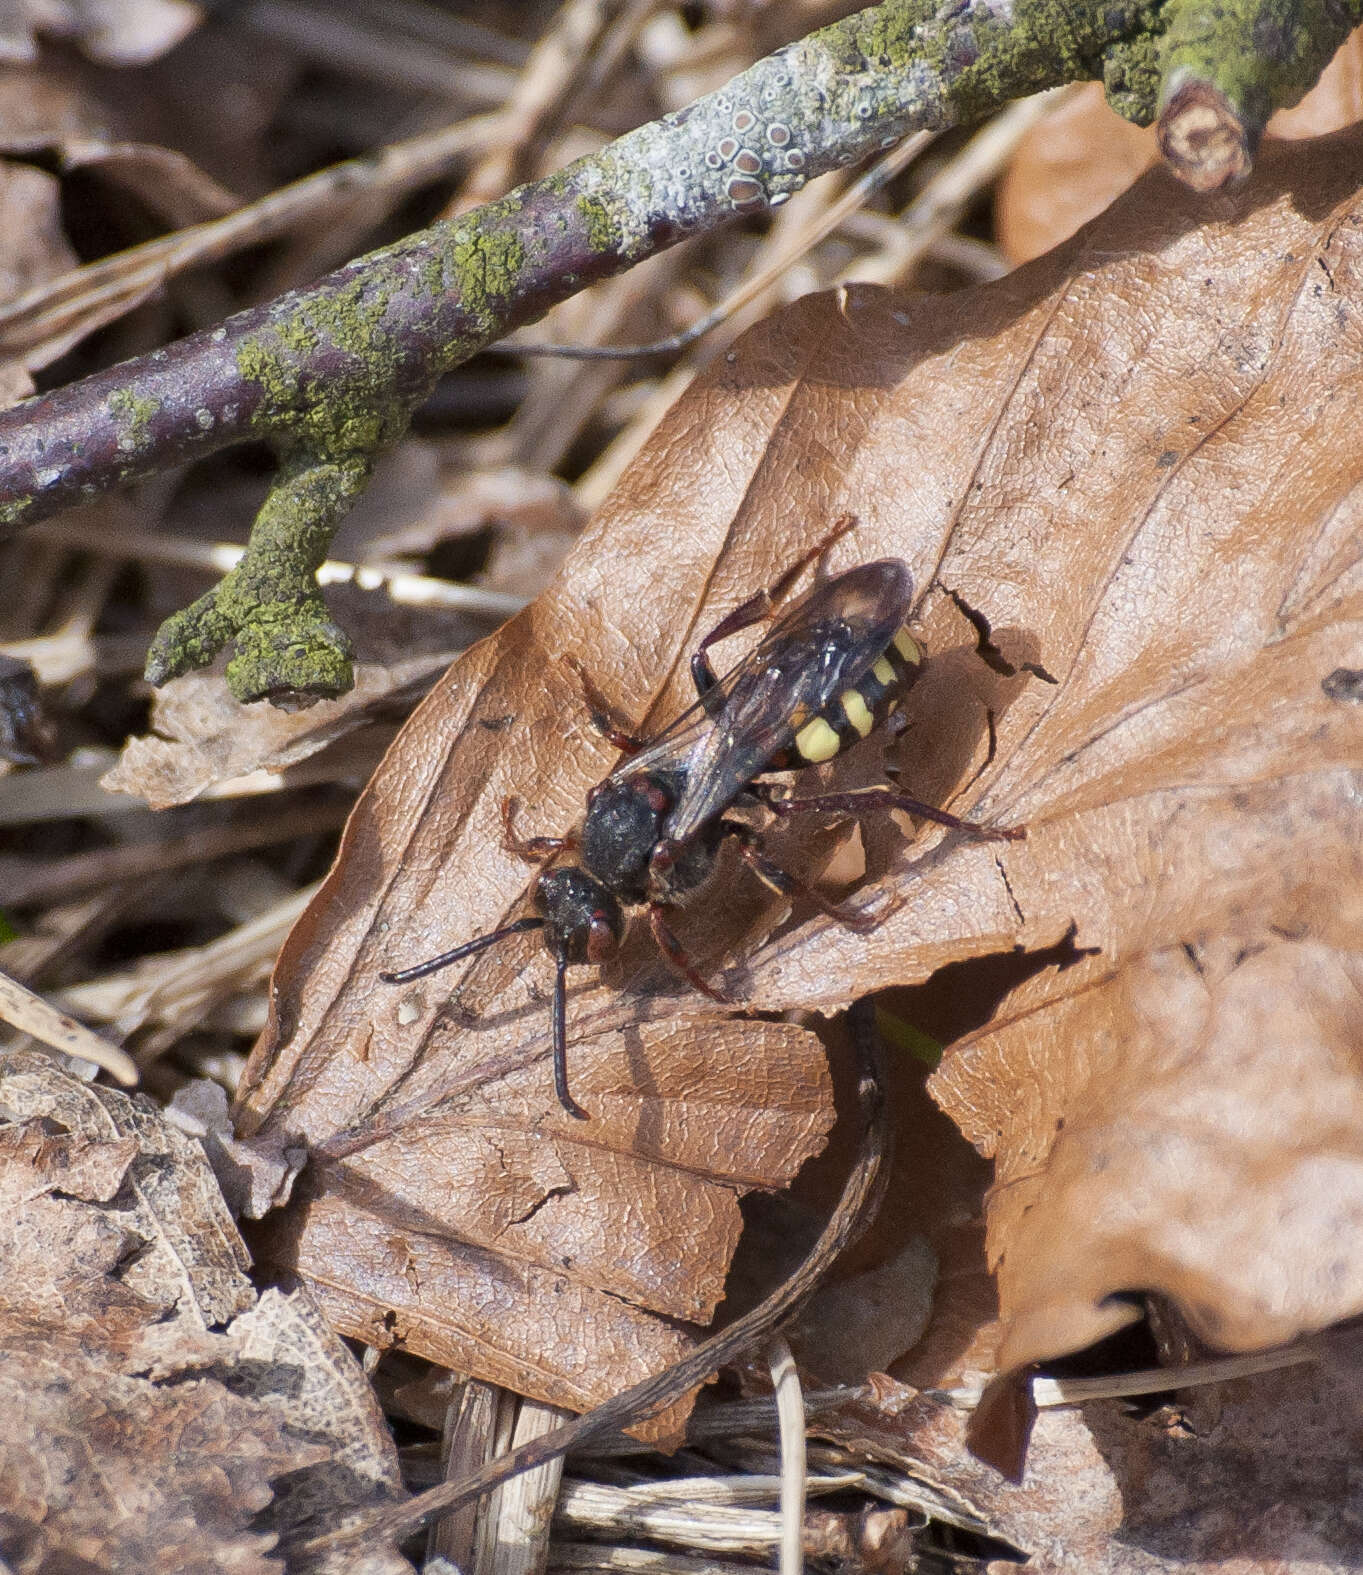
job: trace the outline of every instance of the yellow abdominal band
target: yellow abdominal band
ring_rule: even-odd
[[[794,749],[806,763],[817,764],[831,760],[844,748],[868,736],[883,718],[894,708],[923,658],[920,648],[904,628],[899,629],[884,652],[865,673],[859,688],[846,688],[827,709],[827,713],[806,720],[798,713],[792,717]]]
[[[811,763],[820,763],[831,759],[840,751],[842,744],[836,731],[823,717],[815,717],[797,732],[794,739],[795,747],[803,759]]]

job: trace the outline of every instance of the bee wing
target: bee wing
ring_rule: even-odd
[[[708,692],[620,769],[630,772],[660,770],[686,764],[685,784],[667,825],[667,836],[684,841],[725,808],[791,741],[795,719],[820,712],[844,689],[855,684],[883,651],[907,616],[912,596],[912,579],[905,563],[889,558],[859,566],[820,585],[776,622],[765,638]]]

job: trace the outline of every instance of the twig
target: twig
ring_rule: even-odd
[[[459,1480],[471,1470],[495,1457],[499,1446],[496,1440],[498,1413],[507,1392],[491,1382],[472,1378],[459,1382],[450,1396],[441,1438],[441,1459],[446,1480]],[[460,1570],[474,1567],[480,1506],[470,1503],[448,1514],[433,1519],[427,1534],[428,1557],[446,1559]]]
[[[170,1028],[170,1043],[226,995],[265,980],[286,934],[317,892],[317,884],[289,893],[266,910],[206,944],[142,958],[128,973],[112,974],[63,987],[62,998],[89,1015],[113,1022],[126,1037],[152,1022]],[[153,1058],[153,1049],[144,1045],[139,1052],[147,1062]]]
[[[778,1424],[775,1396],[742,1400],[729,1400],[693,1413],[687,1424],[687,1444],[693,1444],[769,1430]],[[596,1440],[574,1452],[574,1459],[608,1459],[652,1452],[654,1446],[622,1433],[615,1437]],[[804,1392],[803,1403],[806,1418],[864,1399],[867,1392],[863,1386],[841,1386]]]
[[[564,113],[570,100],[575,97],[590,62],[600,54],[604,37],[616,36],[606,52],[609,60],[616,60],[656,0],[606,0],[566,0],[535,47],[503,108],[504,132],[471,172],[457,207],[461,212],[494,199],[525,174],[531,148]],[[623,19],[617,14],[624,8],[628,13]]]
[[[1032,1378],[1030,1387],[1032,1400],[1039,1409],[1082,1404],[1095,1400],[1130,1397],[1209,1385],[1319,1361],[1322,1355],[1316,1342],[1307,1341],[1268,1351],[1228,1356],[1182,1366],[1157,1367],[1130,1372],[1081,1378]],[[981,1382],[943,1391],[924,1392],[962,1409],[977,1405],[986,1386]]]
[[[279,236],[319,215],[324,210],[381,191],[396,196],[445,172],[458,159],[496,139],[502,122],[499,115],[485,115],[427,132],[304,177],[214,220],[194,225],[81,266],[18,295],[0,307],[0,355],[17,358],[30,367],[43,365],[97,328],[131,310],[185,270],[217,262],[245,248]]]
[[[489,1539],[493,1545],[491,1556],[482,1565],[493,1575],[536,1575],[544,1569],[555,1505],[559,1499],[564,1465],[562,1455],[532,1472],[527,1472],[500,1487],[490,1500]],[[511,1446],[544,1436],[572,1414],[560,1408],[526,1399],[517,1406]]]
[[[352,0],[345,7],[328,0],[310,4],[303,0],[249,0],[242,21],[261,36],[286,45],[333,71],[339,67],[385,85],[419,89],[445,98],[460,97],[488,104],[502,104],[515,84],[510,66],[518,70],[523,62],[523,50],[495,29],[439,14],[434,6],[386,3],[381,7]],[[469,59],[480,54],[495,65]]]
[[[906,282],[915,266],[958,222],[969,203],[994,181],[1010,161],[1023,137],[1059,108],[1077,91],[1072,87],[1035,95],[1012,105],[985,125],[931,180],[899,216],[878,257],[864,258],[844,271],[847,279],[886,284]]]
[[[280,472],[256,520],[244,560],[212,591],[164,626],[149,656],[148,676],[160,683],[235,645],[227,679],[240,700],[337,694],[353,682],[348,641],[328,617],[313,577],[338,522],[364,488],[377,452],[396,441],[440,373],[585,287],[733,217],[781,204],[812,177],[889,146],[914,130],[971,119],[1005,99],[1090,74],[1105,45],[1148,24],[1140,0],[1062,6],[1040,26],[1038,16],[938,6],[937,0],[888,0],[759,60],[723,89],[461,219],[442,223],[342,268],[310,288],[245,312],[174,346],[0,412],[0,525],[16,526],[247,437],[264,438],[283,450]]]
[[[1154,10],[1141,0],[885,1],[763,58],[719,90],[504,198],[347,265],[312,287],[239,314],[178,344],[0,412],[0,526],[16,527],[247,437],[268,440],[281,451],[280,473],[256,520],[244,559],[214,591],[164,625],[148,659],[148,677],[160,683],[235,646],[226,676],[237,698],[286,701],[341,693],[354,682],[348,640],[328,617],[313,577],[339,521],[365,487],[377,452],[397,441],[440,374],[583,288],[737,216],[779,206],[811,178],[887,148],[911,132],[971,121],[1014,97],[1102,74],[1115,108],[1143,122],[1163,103],[1165,144],[1200,185],[1244,172],[1266,110],[1301,96],[1363,12],[1363,0],[1307,0],[1285,21],[1279,0],[1263,0],[1249,25],[1235,6],[1208,17],[1201,0],[1170,0]]]
[[[0,855],[0,877],[9,907],[65,902],[85,892],[128,881],[144,879],[173,870],[338,829],[350,808],[345,802],[331,801],[322,803],[264,804],[249,816],[160,837],[46,859],[25,859],[12,855]]]
[[[1233,14],[1220,14],[1190,0],[1170,6],[1160,57],[1158,145],[1174,173],[1196,191],[1213,192],[1246,179],[1268,119],[1276,109],[1295,105],[1313,85],[1351,27],[1358,25],[1363,11],[1357,3],[1332,4],[1305,0],[1284,10],[1276,0],[1253,0]]]
[[[489,348],[509,354],[586,360],[605,359],[628,359],[681,352],[748,305],[822,240],[836,231],[848,218],[909,165],[934,138],[932,132],[918,132],[891,150],[832,203],[779,254],[750,276],[706,314],[685,329],[663,339],[629,346],[586,346],[510,341]]]
[[[326,558],[316,569],[318,585],[351,584],[365,591],[383,590],[396,604],[448,608],[499,622],[512,616],[527,604],[524,596],[419,574],[399,563],[369,562],[360,564]],[[224,574],[238,567],[247,551],[238,544],[205,541],[127,529],[114,532],[87,525],[78,515],[73,521],[44,525],[43,537],[100,556],[130,558]],[[18,653],[18,643],[9,643],[3,649]]]

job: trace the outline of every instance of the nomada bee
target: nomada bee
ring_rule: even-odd
[[[415,981],[523,932],[541,930],[556,966],[552,1006],[553,1069],[558,1102],[572,1117],[588,1117],[569,1092],[566,1061],[566,971],[570,965],[604,963],[616,954],[625,925],[624,908],[647,907],[652,934],[663,955],[694,987],[717,1001],[725,998],[697,970],[667,921],[671,909],[711,874],[722,843],[731,837],[756,877],[782,896],[802,895],[839,921],[856,929],[873,929],[877,917],[828,902],[765,856],[757,829],[725,814],[736,804],[761,804],[777,815],[902,810],[985,839],[1020,839],[1024,829],[980,827],[889,788],[792,798],[779,795],[765,775],[823,764],[888,721],[924,668],[924,651],[906,627],[914,585],[903,560],[882,558],[827,579],[779,617],[759,644],[723,677],[716,677],[708,654],[710,646],[765,618],[798,575],[852,524],[844,520],[774,586],[741,605],[703,638],[689,662],[698,699],[659,734],[644,740],[623,728],[580,667],[594,724],[623,752],[622,761],[588,793],[581,830],[570,836],[518,839],[511,825],[514,801],[504,804],[507,847],[529,859],[570,852],[578,862],[543,869],[531,884],[532,914],[413,966],[379,974],[389,984]]]

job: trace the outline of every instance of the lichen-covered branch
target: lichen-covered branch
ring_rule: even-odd
[[[246,312],[164,349],[0,413],[0,527],[40,519],[109,488],[249,437],[313,438],[322,448],[369,447],[400,434],[407,412],[443,371],[596,280],[623,270],[683,238],[786,199],[810,178],[854,161],[914,129],[971,120],[1011,98],[1101,71],[1104,48],[1141,13],[1136,0],[1120,0],[1115,8],[1031,0],[941,6],[940,0],[890,0],[763,58],[726,87],[503,199],[357,260],[308,288]]]
[[[338,521],[363,491],[371,473],[371,459],[363,450],[328,458],[308,444],[284,455],[271,489],[255,521],[244,557],[214,589],[164,623],[147,657],[147,678],[155,685],[208,662],[231,641],[236,647],[226,675],[233,693],[244,702],[268,697],[278,704],[298,704],[344,692],[351,684],[351,648],[345,633],[331,619],[315,577]]]
[[[809,179],[885,147],[913,130],[970,121],[1013,98],[1078,79],[1101,76],[1115,105],[1132,119],[1153,120],[1176,68],[1215,80],[1250,119],[1331,55],[1363,0],[1283,0],[1260,90],[1216,65],[1233,10],[1188,0],[887,0],[758,61],[724,88],[505,198],[349,264],[317,283],[147,356],[0,412],[0,529],[10,529],[244,438],[266,438],[287,457],[255,526],[247,558],[222,585],[162,628],[148,667],[155,682],[207,660],[230,641],[238,651],[228,676],[242,698],[338,692],[351,681],[344,637],[328,622],[313,579],[332,532],[364,484],[374,455],[403,434],[413,409],[444,371],[586,286],[734,216],[780,205]],[[1273,7],[1258,0],[1255,27]],[[1239,35],[1240,55],[1258,48]]]
[[[1159,148],[1175,173],[1197,190],[1214,191],[1248,176],[1266,123],[1275,111],[1296,104],[1314,84],[1350,30],[1363,20],[1361,0],[1181,0],[1167,6],[1162,46],[1158,126]]]

